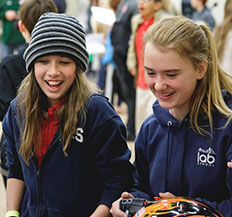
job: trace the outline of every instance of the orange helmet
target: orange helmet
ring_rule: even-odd
[[[138,209],[133,213],[130,213],[129,208],[127,211],[128,216],[137,217],[181,217],[185,216],[198,217],[223,217],[223,215],[218,212],[218,211],[203,203],[190,199],[182,197],[173,197],[175,198],[166,199],[162,199],[155,201],[149,201],[143,200],[143,204],[142,208]],[[132,201],[128,201],[132,204],[133,207],[133,200],[135,199],[124,199],[126,200],[130,200]],[[138,205],[138,202],[136,202],[136,205]],[[124,203],[125,205],[125,200]]]

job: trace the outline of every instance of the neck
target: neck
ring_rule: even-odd
[[[143,17],[144,20],[148,20],[152,19],[153,15],[152,13],[152,15],[148,15]]]
[[[203,5],[198,6],[196,9],[199,13],[200,12],[204,9],[205,6]]]
[[[27,31],[23,32],[21,32],[27,44],[28,43],[30,42],[31,34]]]
[[[169,109],[169,113],[179,121],[181,122],[185,117],[187,115],[188,111],[184,112],[178,112],[173,109]]]

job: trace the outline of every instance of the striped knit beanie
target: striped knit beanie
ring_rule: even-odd
[[[85,72],[87,68],[89,55],[86,48],[85,33],[83,27],[78,20],[74,17],[70,15],[66,14],[61,14],[49,12],[42,15],[39,19],[32,32],[31,39],[28,47],[24,53],[24,58],[26,63],[26,67],[27,71],[31,71],[32,68],[36,59],[43,56],[50,55],[59,55],[68,57],[74,60],[78,67],[84,72]]]

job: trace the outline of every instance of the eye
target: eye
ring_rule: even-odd
[[[145,70],[145,72],[149,77],[153,77],[157,74],[153,71]]]
[[[36,63],[39,63],[44,64],[48,63],[48,60],[44,58],[41,58],[37,60]]]
[[[175,73],[168,73],[167,76],[173,78],[177,76],[177,74]]]
[[[59,63],[62,65],[68,65],[72,63],[73,61],[70,59],[66,57],[62,57],[59,59]]]
[[[65,65],[67,65],[71,63],[70,61],[62,60],[61,59],[60,64]]]

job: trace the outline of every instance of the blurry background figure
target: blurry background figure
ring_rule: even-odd
[[[127,67],[131,74],[134,78],[136,85],[135,113],[135,126],[136,134],[138,133],[142,123],[152,112],[152,104],[155,102],[156,98],[149,89],[147,84],[145,80],[144,61],[143,51],[144,47],[143,37],[145,33],[149,26],[153,24],[154,22],[158,22],[163,19],[171,15],[170,11],[175,11],[174,7],[170,7],[171,3],[169,0],[138,0],[138,7],[139,13],[133,17],[131,22],[132,26],[132,32],[130,37],[129,46],[127,57]]]
[[[220,25],[216,26],[214,33],[215,40],[218,53],[218,57],[221,64],[222,69],[226,72],[232,76],[232,0],[227,0],[225,4],[224,13],[224,19]]]
[[[104,91],[105,90],[106,74],[106,68],[108,64],[112,64],[113,66],[113,68],[115,68],[115,64],[113,60],[113,47],[111,41],[110,34],[111,36],[111,30],[112,26],[110,26],[106,36],[105,45],[105,51],[104,55],[100,58],[100,69],[98,73],[98,78],[97,83],[100,89]],[[119,3],[120,3],[120,0],[110,0],[109,3],[111,9],[115,12],[117,8]]]
[[[131,19],[134,15],[138,13],[137,4],[137,0],[122,0],[118,6],[116,13],[116,21],[112,28],[111,37],[111,41],[114,48],[114,52],[113,59],[116,65],[116,73],[123,95],[123,100],[126,102],[128,110],[128,117],[126,125],[127,127],[127,141],[134,141],[135,137],[135,92],[134,77],[130,73],[127,68],[126,63],[129,39],[131,34]]]
[[[109,0],[91,0],[90,3],[89,8],[87,13],[88,13],[87,25],[86,30],[87,34],[103,34],[104,36],[104,40],[105,40],[110,27],[106,24],[98,21],[92,12],[92,8],[94,7],[105,8],[109,9],[110,8],[109,4]],[[88,53],[90,54],[89,59],[88,69],[87,73],[87,77],[91,79],[92,80],[96,80],[97,78],[97,72],[100,68],[100,64],[99,59],[102,57],[103,53]],[[107,17],[105,17],[105,20],[107,20]],[[104,41],[101,42],[104,44]]]
[[[181,6],[182,8],[182,14],[187,17],[191,19],[192,19],[193,13],[195,10],[196,9],[192,8],[190,1],[191,0],[182,0]]]
[[[58,13],[65,13],[66,11],[66,7],[67,5],[66,0],[53,0],[55,3],[58,9]]]
[[[195,21],[203,21],[210,27],[211,31],[212,31],[215,26],[215,20],[211,13],[210,9],[206,6],[206,4],[207,0],[190,0],[191,6],[192,8],[197,9],[193,12],[192,17],[192,19]]]
[[[114,99],[114,95],[116,92],[118,96],[118,100],[116,104],[115,108],[117,112],[121,113],[121,106],[120,108],[122,95],[121,90],[119,87],[119,82],[116,75],[115,74],[115,64],[113,60],[113,47],[111,41],[111,30],[112,26],[110,26],[106,37],[105,46],[105,51],[104,55],[100,58],[100,69],[98,72],[98,76],[97,83],[99,87],[110,100],[113,104]],[[109,5],[111,9],[115,12],[120,2],[120,0],[109,0]]]
[[[2,25],[3,31],[2,29],[1,49],[1,58],[3,58],[8,55],[17,52],[21,49],[25,42],[23,37],[20,32],[18,28],[18,11],[21,1],[19,0],[0,0],[0,20],[2,21]]]
[[[92,32],[91,19],[92,14],[91,7],[94,6],[98,6],[98,0],[90,0],[89,3],[88,11],[87,12],[88,16],[87,21],[87,27],[86,31],[87,35],[88,33],[92,33],[93,31]]]

